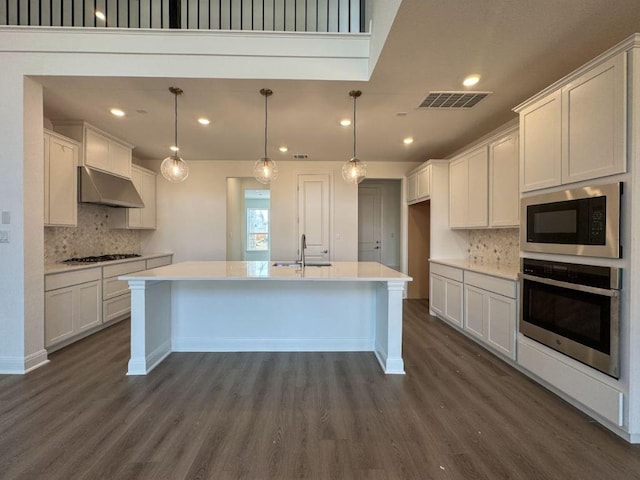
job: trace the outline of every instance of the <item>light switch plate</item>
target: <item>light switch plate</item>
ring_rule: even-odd
[[[9,231],[0,231],[0,243],[9,243]]]
[[[8,211],[2,211],[1,219],[1,223],[4,225],[6,225],[10,224],[10,212]]]

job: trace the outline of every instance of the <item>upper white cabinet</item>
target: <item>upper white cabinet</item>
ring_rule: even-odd
[[[456,228],[488,227],[488,148],[484,146],[453,160],[450,165],[450,228]]]
[[[82,164],[103,171],[127,178],[131,178],[131,159],[133,146],[85,122],[55,122],[56,131],[68,136],[82,143],[82,156],[81,160]]]
[[[407,178],[407,203],[411,204],[429,199],[431,192],[431,174],[432,166],[427,164],[420,167],[409,175]]]
[[[132,165],[131,170],[131,176],[132,182],[143,200],[144,208],[112,208],[109,216],[110,228],[141,229],[156,229],[156,182],[157,174],[150,170],[145,169],[136,165]]]
[[[518,132],[517,128],[510,131],[503,137],[489,144],[489,225],[493,227],[517,227],[519,223],[519,210],[518,165]]]
[[[519,223],[518,152],[518,127],[512,127],[493,136],[452,160],[449,165],[449,200],[450,228],[517,227]]]
[[[44,224],[50,226],[77,226],[77,174],[76,169],[78,164],[79,144],[54,132],[44,130]]]
[[[626,52],[620,52],[607,59],[601,59],[593,66],[584,68],[576,74],[552,87],[548,93],[529,101],[515,109],[520,115],[520,189],[524,192],[626,172]]]

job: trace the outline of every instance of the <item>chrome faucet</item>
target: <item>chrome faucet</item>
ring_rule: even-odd
[[[304,233],[301,235],[300,250],[300,259],[299,261],[303,269],[305,266],[305,250],[307,247],[306,240],[306,236]]]

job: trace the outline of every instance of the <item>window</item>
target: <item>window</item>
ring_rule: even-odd
[[[269,251],[269,210],[261,208],[247,208],[247,251]]]

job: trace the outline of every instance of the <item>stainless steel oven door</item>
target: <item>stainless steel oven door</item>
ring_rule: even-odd
[[[529,337],[547,346],[614,377],[619,379],[619,291],[576,284],[520,273],[522,294],[520,320],[520,332]]]

